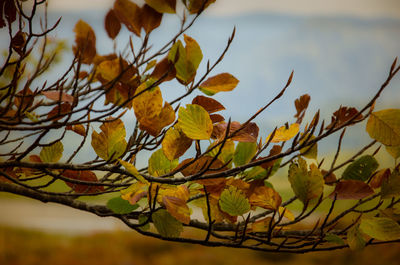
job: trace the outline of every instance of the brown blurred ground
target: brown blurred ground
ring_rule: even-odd
[[[54,234],[30,230],[5,227],[0,227],[0,264],[5,265],[86,265],[90,264],[101,265],[151,265],[155,264],[170,265],[181,265],[185,264],[196,265],[212,264],[247,265],[267,264],[284,265],[293,264],[300,265],[304,264],[333,265],[337,264],[366,265],[374,264],[395,265],[400,263],[400,244],[370,247],[361,252],[353,252],[346,250],[305,254],[276,254],[224,248],[208,248],[199,246],[166,242],[141,236],[133,232],[125,231],[104,232],[82,235],[76,235]]]

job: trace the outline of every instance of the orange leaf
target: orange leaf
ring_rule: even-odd
[[[98,180],[95,174],[91,171],[85,171],[69,170],[65,170],[62,174],[64,177],[75,180],[87,181],[89,182],[98,183]],[[89,193],[87,194],[94,193],[104,191],[104,186],[85,184],[78,184],[66,181],[64,182],[70,187],[77,193]]]
[[[201,84],[199,88],[203,92],[208,95],[213,95],[219,92],[226,91],[230,91],[234,89],[237,85],[240,82],[234,76],[228,73],[222,73],[215,76],[209,78]]]
[[[128,29],[128,30],[132,32],[139,37],[140,37],[141,25],[141,9],[134,3],[128,0],[116,0],[114,4],[114,11],[116,15],[120,22],[124,24]]]
[[[213,113],[219,111],[226,109],[225,108],[221,103],[216,100],[209,97],[207,97],[199,95],[200,96],[197,96],[192,100],[192,104],[196,104],[201,106],[209,113]]]
[[[66,128],[67,130],[71,130],[78,134],[82,136],[85,136],[86,135],[86,131],[85,127],[81,124],[76,124],[78,125],[68,126]]]
[[[218,159],[214,161],[212,160],[215,158],[208,156],[202,156],[202,157],[195,159],[192,158],[186,159],[180,163],[176,169],[176,170],[180,171],[183,175],[188,176],[195,174],[208,167],[209,167],[208,171],[207,171],[203,174],[207,174],[214,173],[220,171],[226,170],[223,163],[219,160]],[[192,163],[188,166],[185,166],[190,163]],[[183,168],[182,170],[180,169]]]
[[[299,98],[295,100],[295,106],[297,113],[293,116],[298,119],[297,120],[296,123],[301,123],[305,114],[307,108],[309,104],[311,98],[310,97],[308,94],[304,94]]]
[[[145,0],[146,3],[158,12],[161,13],[175,13],[176,5],[176,0]]]
[[[168,60],[168,57],[164,57],[161,61],[157,63],[151,75],[151,77],[157,81],[161,80],[162,78],[162,82],[170,81],[170,80],[174,79],[176,75],[176,71],[174,65],[171,61]]]
[[[221,122],[223,122],[225,119],[222,115],[218,114],[212,114],[211,113],[210,118],[213,124]]]
[[[53,121],[59,120],[65,117],[66,115],[67,114],[71,112],[72,108],[70,104],[68,103],[62,103],[59,107],[59,105],[56,106],[48,113],[47,118],[50,119],[55,120]]]
[[[374,194],[374,192],[369,185],[363,182],[364,181],[354,180],[343,180],[336,184],[335,190],[328,196],[332,199],[334,198],[336,193],[336,199],[338,200],[351,199],[356,200],[364,198]]]
[[[272,226],[274,222],[271,217],[267,217],[260,220],[258,220],[251,224],[251,231],[253,232],[264,233],[269,231],[270,227],[272,227]]]
[[[371,187],[371,188],[375,189],[380,188],[383,182],[388,180],[391,174],[391,172],[389,168],[380,170],[373,175],[369,184]]]
[[[282,201],[281,197],[276,191],[271,188],[265,186],[261,186],[255,188],[253,193],[250,196],[249,200],[250,204],[254,206],[258,206],[267,209],[274,210],[278,210],[279,206],[280,206]]]
[[[233,121],[230,125],[230,134],[231,136],[234,132],[234,135],[231,139],[235,141],[244,142],[256,142],[258,136],[259,130],[258,126],[254,123],[250,122],[243,128],[239,131],[242,125],[238,122],[237,121]],[[220,140],[224,138],[226,131],[227,125],[229,124],[225,123],[222,123],[214,125],[212,134],[212,138]]]
[[[94,32],[90,25],[83,21],[84,20],[79,20],[75,26],[74,30],[75,34],[75,46],[72,48],[76,56],[81,59],[81,62],[85,64],[91,64],[93,60],[96,55],[96,37]]]
[[[105,28],[108,35],[111,39],[115,39],[115,38],[118,34],[119,33],[121,28],[121,24],[116,15],[114,11],[114,10],[110,9],[105,18]]]
[[[325,128],[328,129],[329,129],[334,126],[337,127],[341,126],[344,123],[348,121],[354,117],[356,114],[357,116],[358,111],[356,108],[350,107],[341,107],[336,111],[334,112],[332,117],[331,120],[331,124],[330,124]],[[355,118],[354,122],[355,122],[363,118],[364,117],[360,114]]]

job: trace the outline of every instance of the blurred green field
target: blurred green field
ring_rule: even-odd
[[[346,264],[359,265],[370,265],[377,264],[394,265],[399,264],[400,256],[400,244],[392,245],[383,245],[370,247],[360,252],[352,252],[348,250],[343,250],[305,254],[284,254],[266,253],[244,250],[221,248],[209,248],[195,245],[179,244],[144,237],[132,232],[120,231],[82,235],[51,234],[29,230],[25,230],[7,227],[0,227],[0,264],[5,265],[86,265],[90,264],[101,265],[151,265],[155,264],[164,265],[192,265],[217,264],[241,265],[250,264],[254,265],[263,264],[287,265],[292,264],[300,265],[304,264],[315,265],[327,264],[332,265]]]

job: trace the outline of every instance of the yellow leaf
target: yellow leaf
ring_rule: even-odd
[[[258,220],[251,224],[251,231],[253,232],[264,233],[269,231],[272,226],[274,222],[271,217],[267,217],[260,220]]]
[[[250,204],[254,206],[258,206],[267,209],[273,210],[277,210],[279,207],[282,201],[281,197],[276,191],[271,188],[265,186],[261,186],[256,188],[255,188],[249,199]]]
[[[61,159],[63,151],[63,144],[59,141],[58,141],[53,144],[52,145],[43,147],[40,153],[40,159],[45,163],[53,163],[57,162]]]
[[[137,182],[133,184],[126,189],[125,190],[121,190],[121,198],[125,200],[127,200],[133,205],[137,203],[140,199],[147,196],[149,187],[148,185],[141,182]]]
[[[192,139],[188,138],[181,130],[171,127],[166,133],[164,138],[162,142],[162,148],[164,153],[169,160],[172,160],[178,158],[184,154],[191,145],[192,143]]]
[[[187,104],[186,108],[180,107],[179,111],[178,124],[187,137],[197,140],[205,140],[210,139],[213,128],[212,122],[208,113],[205,109],[198,105],[194,104]]]
[[[184,0],[184,2],[190,13],[191,14],[195,14],[203,10],[201,8],[202,8],[206,9],[209,5],[215,2],[217,0]]]
[[[90,25],[83,21],[84,20],[79,20],[74,28],[75,36],[75,45],[73,48],[74,53],[80,58],[82,63],[87,64],[92,64],[93,60],[96,55],[96,37],[94,32]]]
[[[187,205],[187,201],[189,198],[189,191],[187,187],[182,185],[176,187],[170,186],[166,188],[160,188],[159,193],[162,198],[162,203],[170,214],[179,221],[185,224],[189,224],[190,220],[190,210]]]
[[[398,159],[400,156],[400,145],[396,146],[386,146],[386,150],[394,159]]]
[[[287,141],[294,137],[299,131],[299,124],[295,123],[292,123],[289,128],[286,128],[286,126],[283,126],[276,130],[273,139],[270,141],[274,143],[275,143],[283,141]],[[271,134],[266,138],[266,142],[268,142],[271,136]]]
[[[130,173],[135,176],[135,178],[139,180],[141,182],[145,184],[149,184],[149,182],[142,176],[140,174],[134,165],[128,162],[124,161],[120,159],[119,158],[119,162],[120,162],[122,166],[124,166],[126,170]]]
[[[93,130],[91,144],[94,150],[99,157],[105,160],[112,160],[117,158],[121,156],[125,151],[127,144],[125,139],[126,133],[125,128],[123,122],[119,119],[110,122],[106,122],[101,125],[100,128],[102,132],[100,134]]]
[[[387,146],[400,146],[400,109],[387,109],[385,110],[379,111],[371,113],[367,123],[366,130],[369,133],[370,137],[378,141]]]
[[[201,84],[199,88],[203,92],[207,95],[211,96],[219,92],[222,92],[231,91],[236,87],[239,82],[239,80],[237,79],[232,75],[228,73],[222,73],[215,76],[209,78]]]
[[[146,3],[158,12],[161,13],[175,13],[176,4],[176,0],[145,0]]]
[[[288,209],[280,206],[278,210],[280,215],[284,214],[282,215],[285,217],[290,221],[294,221],[295,219],[294,214]]]

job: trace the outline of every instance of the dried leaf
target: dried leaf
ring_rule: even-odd
[[[217,0],[183,0],[184,3],[188,9],[190,13],[191,14],[195,14],[200,12],[207,8],[210,4],[214,3]]]
[[[297,99],[295,101],[295,106],[297,113],[293,116],[298,119],[297,120],[296,123],[300,124],[302,121],[304,117],[305,113],[307,109],[311,98],[308,94],[304,94]]]
[[[169,60],[168,61],[168,57],[166,57],[160,61],[155,67],[151,75],[152,78],[157,81],[161,80],[164,82],[172,80],[176,75],[176,71],[173,63]]]
[[[148,34],[156,28],[160,26],[162,18],[162,14],[154,9],[150,6],[146,4],[142,7],[142,21],[141,21],[144,31]]]
[[[176,0],[145,0],[146,3],[158,12],[161,13],[175,13],[176,4]]]
[[[82,63],[87,64],[92,64],[93,60],[96,55],[96,37],[94,32],[90,25],[83,21],[84,20],[79,20],[74,28],[75,36],[75,45],[73,48],[75,55],[80,59]]]
[[[380,188],[383,182],[388,180],[391,174],[391,172],[389,168],[385,169],[382,169],[376,172],[371,179],[371,180],[369,183],[370,187],[374,189]]]
[[[121,28],[121,24],[117,16],[114,11],[115,10],[110,9],[105,18],[105,28],[108,35],[111,39],[115,39],[115,38],[118,34],[119,33]]]
[[[278,210],[280,205],[282,201],[281,197],[276,191],[271,188],[264,186],[259,186],[261,187],[256,187],[253,192],[250,196],[249,201],[252,206],[257,206],[261,207],[265,209],[276,210]]]
[[[64,102],[73,104],[72,103],[74,102],[74,98],[73,96],[63,92],[59,91],[42,91],[41,94],[42,94],[47,98],[51,100]]]
[[[207,97],[199,95],[200,96],[196,96],[192,101],[192,104],[196,104],[202,106],[209,114],[219,111],[224,110],[225,108],[221,103],[216,100],[209,97]]]
[[[128,30],[132,32],[139,37],[140,37],[141,25],[141,16],[142,16],[140,7],[138,6],[134,3],[128,0],[116,0],[114,3],[113,11],[114,9],[115,14],[121,23],[122,23],[126,26]]]
[[[166,157],[170,160],[172,160],[178,158],[184,154],[190,147],[192,143],[192,139],[188,138],[182,131],[173,127],[172,127],[168,129],[162,142],[162,149]]]
[[[331,124],[329,124],[326,128],[326,129],[330,129],[334,126],[336,128],[347,122],[351,119],[352,119],[358,114],[358,116],[354,119],[352,123],[353,123],[362,119],[363,117],[362,115],[358,113],[358,110],[352,107],[341,107],[336,111],[334,112],[332,117],[331,120]]]
[[[370,186],[362,181],[354,180],[343,180],[336,184],[335,190],[328,196],[332,199],[334,199],[336,194],[336,199],[339,200],[344,200],[348,199],[357,200],[362,199],[371,195],[375,193],[374,192]]]
[[[66,178],[77,180],[98,183],[98,180],[96,174],[91,171],[84,171],[70,170],[66,170],[61,174]],[[100,185],[78,184],[73,183],[71,182],[65,181],[66,184],[70,187],[77,193],[86,193],[88,194],[100,192],[104,191],[104,187]]]

